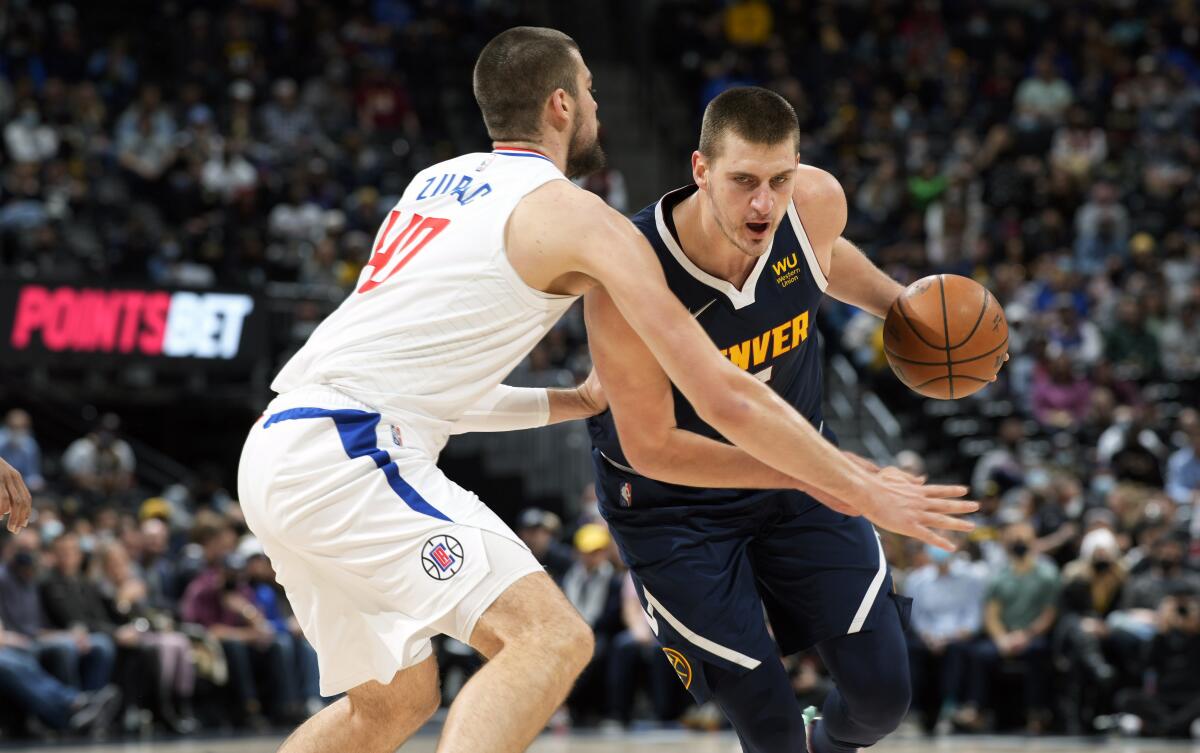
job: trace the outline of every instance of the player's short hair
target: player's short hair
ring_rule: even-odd
[[[557,89],[561,88],[573,97],[578,96],[576,81],[579,65],[572,53],[580,48],[570,36],[554,29],[539,27],[514,27],[499,34],[486,45],[478,57],[473,73],[473,90],[490,138],[496,141],[531,140],[539,136],[541,112],[546,100]]]
[[[709,159],[719,156],[723,138],[726,133],[732,132],[750,143],[768,145],[778,144],[786,139],[792,139],[798,152],[800,135],[797,117],[793,108],[782,96],[765,88],[749,86],[731,88],[721,93],[710,102],[704,112],[699,145],[699,152]]]

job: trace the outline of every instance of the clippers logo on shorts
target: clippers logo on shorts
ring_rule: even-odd
[[[425,571],[430,577],[440,581],[453,577],[461,568],[464,561],[463,548],[458,540],[448,535],[441,535],[434,537],[427,541],[422,550],[422,563]]]
[[[669,648],[663,648],[663,650],[676,673],[686,689],[690,689],[693,675],[691,666],[686,657],[676,650]]]

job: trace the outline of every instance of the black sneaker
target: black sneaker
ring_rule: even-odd
[[[69,730],[80,733],[93,733],[105,730],[109,727],[121,709],[122,694],[115,685],[109,685],[96,691],[88,693],[81,693],[69,721]]]

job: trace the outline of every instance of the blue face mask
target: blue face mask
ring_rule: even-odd
[[[936,564],[941,564],[947,561],[953,556],[954,552],[948,552],[942,549],[929,545],[927,548],[927,552],[932,561]]]

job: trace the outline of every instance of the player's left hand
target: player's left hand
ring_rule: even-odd
[[[592,413],[588,415],[597,415],[605,411],[608,407],[608,401],[595,369],[593,368],[583,383],[576,387],[580,398]]]
[[[0,519],[8,514],[8,521],[7,528],[10,533],[17,534],[28,523],[32,509],[32,502],[30,493],[19,472],[5,461],[0,458]]]

